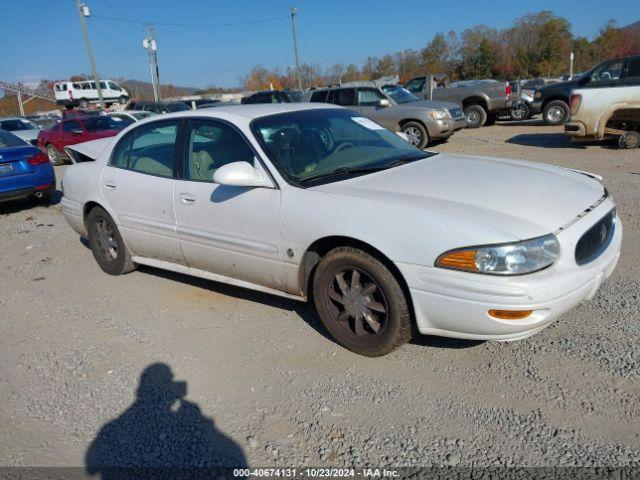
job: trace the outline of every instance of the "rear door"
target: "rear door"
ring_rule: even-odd
[[[103,195],[112,212],[132,255],[146,257],[179,264],[185,264],[177,237],[173,195],[178,132],[181,123],[179,119],[154,122],[142,125],[128,132],[118,143],[107,166],[103,170],[100,187]]]
[[[182,178],[176,181],[174,201],[177,219],[177,228],[185,258],[189,266],[239,280],[282,290],[285,284],[283,253],[280,224],[280,190],[276,188],[253,188],[218,185],[213,180],[213,174],[219,167],[232,162],[245,161],[261,169],[262,167],[242,133],[226,122],[210,119],[194,119],[189,122],[188,132],[185,136],[183,171]]]

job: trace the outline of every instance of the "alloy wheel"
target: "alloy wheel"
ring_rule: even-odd
[[[415,127],[410,127],[404,130],[405,135],[409,138],[408,139],[410,144],[414,146],[419,146],[422,140],[422,135],[420,131]]]
[[[94,231],[98,249],[100,253],[106,261],[112,261],[116,259],[118,255],[118,244],[113,227],[106,219],[100,219],[95,224]]]
[[[547,114],[547,119],[552,122],[557,123],[555,122],[560,122],[564,117],[565,113],[563,108],[557,106],[553,106],[555,107],[550,108]]]
[[[55,165],[58,161],[58,155],[56,149],[51,145],[50,144],[47,148],[47,155],[49,159],[50,162]]]
[[[387,324],[389,308],[388,303],[383,291],[375,280],[365,272],[355,267],[345,267],[336,271],[327,287],[327,294],[329,301],[330,311],[336,323],[348,334],[364,341],[371,340],[383,334]]]

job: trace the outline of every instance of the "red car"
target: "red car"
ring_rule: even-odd
[[[58,123],[49,129],[40,131],[38,137],[38,146],[47,153],[49,159],[54,165],[58,165],[62,163],[64,156],[64,147],[88,141],[117,135],[125,126],[123,122],[119,122],[108,116],[92,116],[67,120]]]

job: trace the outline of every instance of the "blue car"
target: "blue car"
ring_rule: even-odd
[[[45,203],[49,201],[56,185],[54,169],[46,154],[40,151],[40,149],[26,142],[8,131],[0,130],[0,202],[23,198],[30,198]]]

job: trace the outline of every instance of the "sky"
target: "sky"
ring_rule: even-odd
[[[325,67],[337,63],[362,65],[368,56],[380,56],[409,48],[420,50],[437,32],[460,31],[480,23],[498,29],[509,27],[513,20],[528,13],[549,10],[569,20],[575,35],[593,38],[607,20],[616,20],[621,27],[640,19],[637,0],[536,0],[502,0],[486,1],[470,0],[418,1],[405,8],[400,2],[384,0],[86,0],[92,13],[87,22],[99,74],[103,78],[121,77],[146,81],[150,78],[147,53],[141,45],[145,35],[143,22],[155,22],[161,83],[200,88],[213,85],[231,87],[239,85],[239,77],[258,64],[285,69],[294,63],[289,7],[293,4],[298,8],[297,27],[300,61]],[[26,4],[18,1],[2,0],[0,20],[0,80],[29,83],[43,79],[65,79],[74,74],[89,73],[90,69],[75,0],[28,0]],[[276,20],[259,23],[247,23],[271,19]]]

